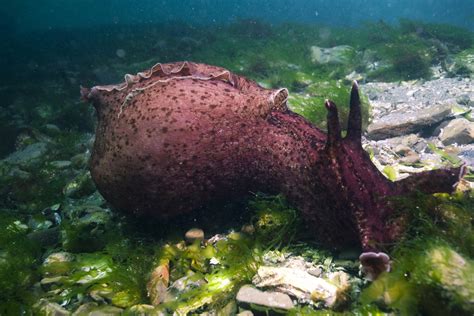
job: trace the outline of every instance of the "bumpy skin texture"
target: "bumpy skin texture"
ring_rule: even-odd
[[[91,164],[91,173],[100,192],[116,208],[139,214],[147,214],[164,218],[192,211],[214,200],[228,200],[252,192],[283,193],[293,205],[301,211],[310,228],[318,238],[337,246],[358,245],[365,251],[377,251],[396,240],[401,227],[391,220],[394,211],[387,198],[417,190],[424,192],[451,192],[462,174],[462,168],[424,172],[398,182],[391,182],[378,171],[361,145],[361,123],[360,104],[357,83],[353,85],[347,137],[342,138],[335,104],[327,100],[325,105],[328,110],[328,135],[300,116],[287,109],[286,102],[288,93],[286,89],[272,90],[262,88],[254,82],[231,73],[223,68],[201,64],[182,62],[170,64],[158,64],[148,71],[132,76],[127,74],[125,83],[113,86],[99,86],[89,89],[82,88],[82,96],[95,106],[99,118]]]

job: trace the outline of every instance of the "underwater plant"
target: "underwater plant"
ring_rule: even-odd
[[[429,196],[421,194],[416,194],[398,201],[401,210],[410,209],[410,225],[401,241],[392,252],[393,268],[391,272],[383,275],[362,292],[360,300],[361,304],[376,303],[385,310],[394,310],[403,315],[411,315],[419,313],[433,315],[470,315],[474,310],[472,303],[474,299],[474,288],[472,280],[474,273],[474,241],[473,212],[474,200],[471,193],[466,194]]]
[[[2,289],[0,292],[0,314],[5,315],[19,315],[30,309],[28,307],[33,305],[37,297],[31,289],[38,277],[37,268],[37,264],[40,251],[35,243],[27,238],[28,227],[14,216],[8,214],[2,209],[2,216],[0,219],[0,286]]]

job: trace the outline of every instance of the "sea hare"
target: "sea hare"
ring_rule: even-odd
[[[374,166],[361,144],[361,112],[357,82],[352,86],[347,134],[342,138],[336,105],[326,100],[328,130],[326,134],[301,116],[289,110],[286,103],[289,92],[285,89],[265,89],[254,82],[220,67],[187,62],[165,64],[157,64],[147,71],[132,75],[125,75],[125,83],[80,90],[83,98],[93,104],[97,111],[98,123],[91,162],[91,174],[100,192],[116,208],[139,214],[165,218],[191,211],[216,200],[229,200],[252,192],[283,193],[291,204],[299,209],[309,228],[318,239],[337,246],[359,245],[366,253],[362,258],[374,267],[389,260],[376,254],[395,241],[400,233],[400,225],[392,219],[394,212],[390,197],[401,195],[417,190],[426,193],[451,192],[463,174],[463,167],[423,172],[397,182],[390,181]]]

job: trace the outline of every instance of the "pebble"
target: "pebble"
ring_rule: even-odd
[[[185,233],[185,239],[187,243],[193,243],[197,240],[202,241],[204,240],[204,232],[202,229],[196,228],[192,228]]]
[[[71,315],[71,313],[59,305],[60,304],[49,302],[48,300],[44,299],[40,299],[34,306],[34,308],[39,314],[44,315],[65,316]]]
[[[373,121],[367,128],[367,137],[374,140],[380,140],[396,136],[400,136],[420,131],[426,128],[436,125],[450,116],[452,112],[452,108],[451,104],[440,104],[431,107],[417,110],[409,109],[403,109],[393,112]]]
[[[467,94],[463,94],[461,95],[456,98],[456,102],[461,105],[469,105],[469,104],[471,100],[469,95]]]
[[[236,300],[240,303],[249,304],[253,304],[273,308],[281,309],[285,310],[289,310],[293,308],[293,303],[290,297],[286,294],[278,292],[268,291],[262,291],[255,288],[249,285],[245,285],[240,288],[237,294]]]
[[[444,145],[457,144],[469,144],[474,142],[474,123],[464,118],[459,118],[453,120],[449,122],[449,124],[444,127],[439,137],[441,141],[442,141]]]
[[[322,278],[313,276],[304,270],[292,268],[280,267],[260,266],[256,274],[252,280],[252,283],[259,288],[271,288],[288,294],[297,298],[300,303],[309,303],[315,300],[324,302],[327,307],[335,306],[339,296],[343,294],[339,292],[338,287]]]
[[[71,165],[71,161],[63,160],[57,160],[55,161],[51,161],[50,164],[53,167],[57,169],[66,169],[70,167]]]

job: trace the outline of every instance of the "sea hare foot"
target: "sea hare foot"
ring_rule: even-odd
[[[228,200],[256,191],[285,194],[290,203],[300,210],[309,228],[317,238],[336,246],[360,245],[365,252],[378,252],[396,240],[403,228],[393,217],[394,210],[389,198],[417,190],[424,192],[451,192],[463,173],[461,168],[423,172],[398,182],[389,181],[373,164],[361,145],[361,114],[358,87],[356,83],[352,86],[347,134],[342,138],[336,105],[330,101],[324,102],[328,112],[328,132],[323,132],[301,116],[290,111],[286,104],[288,93],[286,89],[264,89],[254,82],[220,67],[186,62],[158,64],[149,70],[135,75],[125,75],[125,83],[80,90],[84,99],[92,102],[97,111],[98,123],[91,163],[91,173],[100,192],[115,208],[130,212],[165,218],[191,211],[214,200]]]

